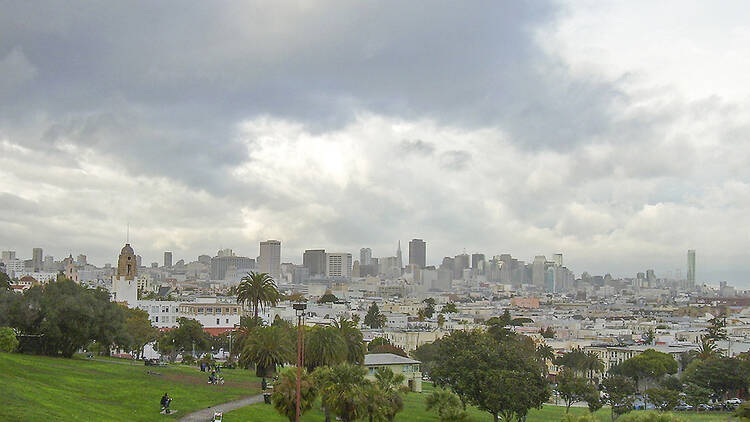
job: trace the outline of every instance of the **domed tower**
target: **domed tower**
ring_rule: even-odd
[[[131,306],[135,306],[137,299],[137,282],[136,277],[137,273],[136,256],[130,244],[126,243],[122,249],[118,259],[118,264],[116,272],[112,280],[112,300],[118,302],[125,302]]]

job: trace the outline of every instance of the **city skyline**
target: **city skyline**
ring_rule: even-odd
[[[256,258],[258,241],[281,239],[283,261],[298,260],[304,250],[318,247],[357,254],[361,247],[372,247],[374,256],[391,256],[395,241],[426,238],[428,264],[458,253],[512,254],[530,262],[535,255],[562,252],[574,271],[629,275],[652,268],[659,272],[685,268],[685,250],[698,250],[697,279],[748,286],[750,270],[746,228],[750,226],[750,149],[747,145],[750,89],[745,82],[748,5],[673,2],[629,4],[560,1],[445,4],[428,8],[412,3],[322,3],[190,5],[143,4],[7,4],[0,19],[0,248],[26,251],[40,245],[57,257],[85,252],[92,262],[111,262],[130,222],[132,239],[148,262],[163,262],[163,251],[173,251],[175,260],[230,247]]]
[[[654,267],[636,269],[632,274],[607,271],[599,273],[583,269],[571,268],[567,261],[563,264],[564,253],[558,252],[542,255],[535,255],[529,259],[510,253],[487,254],[480,251],[473,251],[469,254],[465,250],[444,256],[433,263],[427,258],[426,267],[438,268],[443,258],[465,257],[464,267],[474,269],[479,256],[487,264],[492,258],[498,258],[501,262],[505,254],[534,267],[535,262],[539,264],[552,263],[571,270],[579,279],[584,272],[592,276],[603,276],[608,274],[616,278],[635,279],[642,273],[652,272],[660,278],[686,281],[690,285],[702,284],[717,285],[728,280],[700,280],[699,271],[700,265],[696,265],[696,251],[690,248],[687,252],[687,260],[684,266],[671,269]],[[272,274],[275,271],[266,271],[261,260],[261,251],[271,243],[276,254],[280,253],[280,260],[274,261],[279,264],[289,263],[307,267],[312,270],[310,276],[327,276],[328,255],[349,255],[350,271],[352,262],[362,263],[360,259],[362,252],[366,250],[370,257],[375,259],[391,257],[396,258],[397,249],[392,256],[387,253],[382,255],[372,254],[372,249],[368,247],[360,248],[360,254],[349,252],[336,252],[327,248],[306,249],[297,257],[285,258],[283,241],[275,240],[259,241],[258,255],[244,254],[239,250],[231,248],[219,248],[216,253],[205,251],[194,258],[186,257],[178,257],[176,261],[183,260],[185,264],[200,261],[200,257],[237,257],[254,262],[256,270],[267,272],[277,278],[282,269],[278,267],[279,274]],[[87,254],[78,254],[78,262],[86,263],[101,267],[108,265],[118,266],[107,260],[100,263],[94,263]],[[3,258],[12,256],[22,262],[25,258],[22,251],[12,250],[3,250]],[[44,250],[44,257],[60,257],[46,253],[46,248],[34,247],[31,255]],[[421,241],[422,253],[429,243],[423,239],[414,238],[409,243],[410,250],[412,241]],[[143,259],[142,266],[147,267],[160,263],[155,260]],[[172,251],[164,251],[163,256],[172,258]],[[532,279],[531,283],[539,285],[544,284],[538,279]],[[410,264],[406,261],[402,263],[404,269]],[[141,263],[142,254],[138,252],[137,257]],[[736,287],[746,287],[741,281]],[[169,267],[164,261],[160,266]],[[538,259],[542,257],[546,258],[542,262]],[[33,257],[28,260],[34,262]],[[532,277],[539,277],[538,273]],[[316,273],[315,268],[319,269]]]

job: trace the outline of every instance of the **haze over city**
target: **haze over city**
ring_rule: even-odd
[[[476,7],[466,3],[338,3],[325,1],[289,3],[143,3],[85,4],[20,2],[3,4],[0,23],[0,248],[30,259],[33,246],[59,258],[83,253],[95,264],[115,263],[130,225],[129,239],[145,262],[159,261],[166,249],[187,262],[225,247],[254,259],[260,240],[281,239],[281,261],[301,263],[303,250],[317,248],[358,254],[361,247],[372,247],[373,256],[390,256],[413,237],[427,240],[427,265],[439,265],[443,257],[462,253],[511,254],[530,263],[536,255],[563,253],[572,272],[630,277],[652,268],[661,276],[679,269],[685,274],[687,249],[697,250],[697,282],[750,287],[747,276],[750,181],[748,54],[747,3],[725,3],[719,8],[708,2],[619,3],[587,2],[499,2]]]

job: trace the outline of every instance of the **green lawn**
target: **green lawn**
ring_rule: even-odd
[[[171,408],[179,410],[178,417],[189,412],[249,395],[258,394],[259,382],[252,372],[241,370],[225,370],[223,374],[226,381],[225,385],[217,386],[207,384],[207,375],[192,367],[177,365],[166,367],[146,367],[141,363],[112,359],[105,362],[80,358],[69,359],[0,353],[0,396],[2,400],[0,407],[0,421],[156,421],[177,419],[158,414],[160,397],[167,391],[173,399]],[[148,375],[147,369],[162,375]]]
[[[436,415],[425,410],[424,399],[431,389],[430,383],[423,383],[425,393],[410,393],[406,396],[404,410],[396,416],[395,422],[438,422]],[[224,422],[287,422],[287,419],[279,415],[271,405],[258,404],[224,414]],[[565,407],[550,405],[546,405],[540,410],[535,409],[530,412],[526,422],[558,422],[565,416]],[[686,412],[678,414],[690,422],[728,422],[729,413],[698,413]],[[492,422],[492,416],[488,413],[480,411],[472,407],[469,411],[471,421],[480,422]],[[324,422],[324,414],[319,410],[315,408],[303,415],[302,422]],[[601,422],[610,422],[610,416],[609,409],[602,409],[595,414]],[[571,414],[583,414],[589,411],[584,408],[570,408]]]

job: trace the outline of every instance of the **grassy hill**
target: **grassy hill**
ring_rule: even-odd
[[[90,360],[83,358],[68,359],[0,353],[0,395],[3,399],[0,408],[0,421],[146,421],[177,420],[174,416],[159,415],[159,400],[166,391],[173,399],[171,408],[179,410],[179,417],[189,412],[249,395],[257,394],[260,390],[258,380],[251,372],[239,370],[223,372],[226,381],[224,385],[216,386],[207,384],[207,374],[199,372],[196,368],[178,365],[167,367],[146,367],[141,363],[112,359],[105,361]],[[147,374],[148,369],[161,375]]]
[[[80,358],[68,359],[0,353],[0,395],[3,399],[0,409],[0,421],[175,421],[177,417],[159,415],[159,398],[167,391],[173,398],[172,408],[179,410],[178,417],[202,408],[259,393],[259,380],[247,370],[224,371],[226,383],[220,387],[206,384],[207,374],[199,372],[196,368],[177,365],[164,368],[146,367],[139,363],[116,359],[103,361]],[[425,393],[411,393],[406,396],[404,411],[397,416],[396,422],[437,422],[436,415],[425,411],[424,400],[430,389],[429,383],[424,383]],[[270,405],[257,404],[225,414],[225,422],[286,422]],[[540,410],[532,410],[527,422],[560,421],[564,414],[564,407],[545,406]],[[688,421],[728,421],[728,413],[687,413],[678,413]],[[491,415],[470,407],[471,421],[491,422]],[[324,422],[324,415],[315,408],[302,417],[304,422]],[[596,413],[601,422],[610,421],[608,408]],[[572,408],[571,412],[576,414],[588,412],[582,408]],[[147,374],[149,370],[162,375]]]
[[[435,413],[426,411],[424,401],[426,396],[431,390],[431,385],[423,382],[424,393],[408,393],[405,399],[404,410],[395,417],[395,422],[439,422]],[[286,418],[279,415],[271,405],[257,404],[224,414],[224,422],[289,422]],[[531,410],[526,422],[559,422],[565,415],[565,408],[560,406],[546,405],[540,410]],[[729,413],[705,413],[679,412],[678,415],[691,422],[727,422]],[[471,422],[492,422],[492,416],[473,407],[469,407],[470,418]],[[305,422],[324,422],[325,418],[322,412],[315,407],[300,418]],[[610,422],[610,412],[608,408],[599,410],[596,415],[601,422]],[[570,413],[575,415],[589,413],[586,408],[571,408]]]

